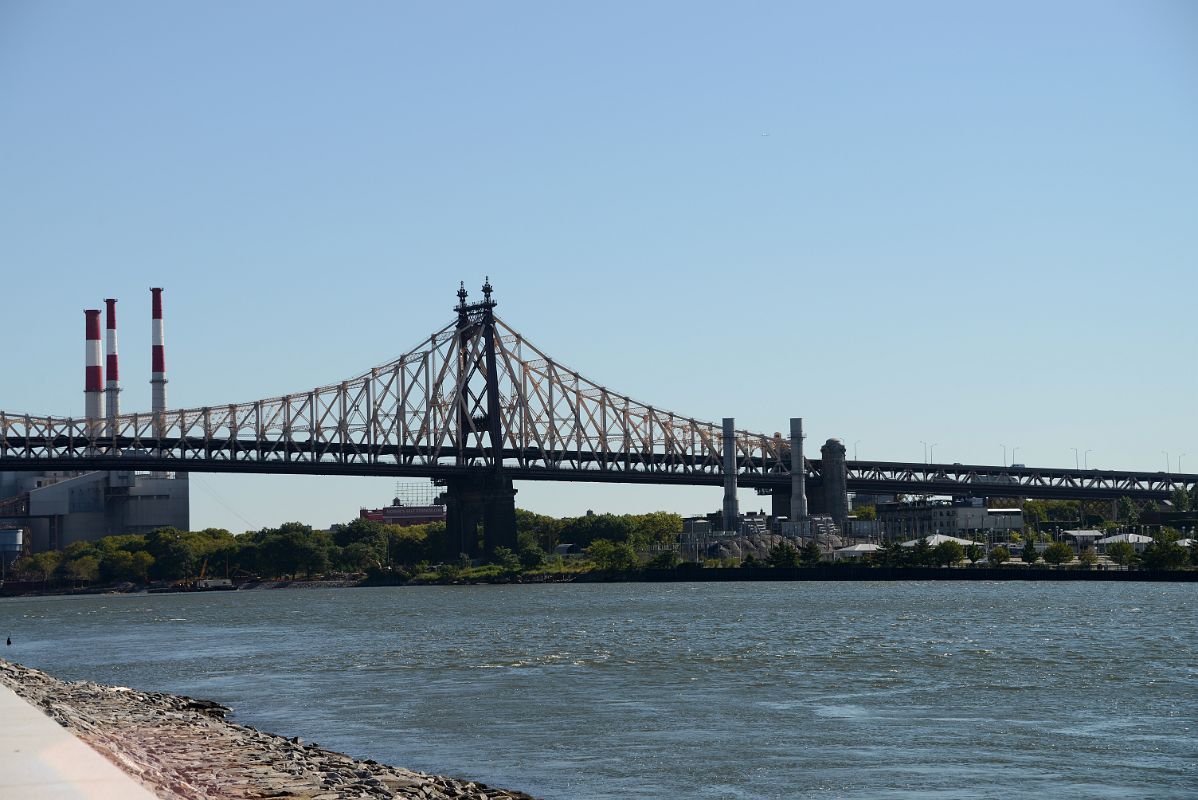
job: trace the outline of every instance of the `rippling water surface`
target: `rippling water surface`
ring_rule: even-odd
[[[737,798],[826,797],[849,798],[1097,798],[1198,797],[1198,589],[1193,585],[1074,583],[797,583],[572,585],[311,590],[0,600],[0,633],[15,640],[4,656],[58,675],[210,698],[234,707],[236,721],[396,765],[475,779],[551,798]]]

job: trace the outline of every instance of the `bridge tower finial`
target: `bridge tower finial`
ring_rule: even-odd
[[[489,280],[489,275],[487,275],[482,290],[485,302],[491,302],[491,297],[493,288]]]
[[[465,306],[468,294],[464,287],[464,281],[460,281],[460,287],[457,293],[457,297],[459,298],[459,308]]]

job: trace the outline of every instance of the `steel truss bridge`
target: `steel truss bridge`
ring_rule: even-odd
[[[0,470],[124,470],[428,477],[444,481],[502,474],[510,487],[510,480],[550,480],[719,486],[724,481],[722,425],[695,419],[630,399],[556,361],[495,315],[489,280],[481,302],[468,304],[464,288],[458,291],[457,319],[402,356],[348,380],[297,393],[229,405],[119,415],[115,421],[0,413]],[[846,488],[854,492],[1090,499],[1165,499],[1177,487],[1198,485],[1198,475],[848,460]],[[792,465],[788,438],[741,430],[735,432],[737,483],[762,492],[789,491]],[[809,486],[824,482],[821,459],[803,459]]]

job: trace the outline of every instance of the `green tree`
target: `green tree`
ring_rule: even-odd
[[[952,566],[964,559],[965,555],[964,549],[959,543],[950,540],[939,543],[933,550],[932,557],[936,564],[940,566]]]
[[[258,545],[257,565],[262,574],[276,578],[285,576],[296,577],[302,573],[309,577],[327,570],[330,564],[330,555],[335,546],[331,536],[326,532],[313,530],[310,526],[297,522],[287,522],[275,529],[264,529],[256,534]]]
[[[668,570],[676,568],[680,561],[678,553],[672,550],[664,550],[656,555],[648,562],[647,567],[654,569],[663,569]]]
[[[917,566],[930,566],[936,563],[932,547],[928,541],[928,537],[922,537],[916,540],[915,544],[908,548],[908,563]]]
[[[998,546],[991,549],[987,556],[989,563],[993,566],[997,567],[1009,561],[1011,557],[1010,551],[1005,546]]]
[[[1146,546],[1141,555],[1141,560],[1145,568],[1156,570],[1174,570],[1181,569],[1189,563],[1189,554],[1186,549],[1176,544],[1176,539],[1170,537],[1168,533],[1157,534],[1152,543]]]
[[[1121,566],[1126,566],[1132,563],[1136,560],[1137,556],[1134,546],[1127,542],[1119,541],[1107,545],[1105,549],[1105,555],[1117,564]]]
[[[392,564],[413,565],[434,557],[430,545],[433,525],[416,525],[414,526],[386,526],[388,562]],[[443,529],[443,524],[437,523],[438,527]],[[435,537],[440,540],[440,534]]]
[[[1072,560],[1074,556],[1072,548],[1067,544],[1063,542],[1055,542],[1047,546],[1042,554],[1046,563],[1059,566]]]
[[[605,539],[599,539],[592,542],[586,550],[587,554],[601,570],[614,571],[627,571],[635,569],[638,564],[636,552],[627,542],[615,542]]]
[[[97,555],[81,555],[64,563],[64,575],[71,581],[92,583],[98,579],[100,559]]]
[[[518,543],[521,549],[531,544],[538,545],[544,552],[551,552],[560,542],[560,532],[562,528],[562,521],[552,517],[538,514],[522,509],[516,509],[516,522]]]
[[[1081,551],[1078,555],[1078,562],[1084,567],[1088,569],[1094,566],[1097,562],[1097,556],[1093,549],[1088,549]]]
[[[1034,545],[1034,540],[1029,537],[1021,551],[1021,560],[1026,564],[1034,564],[1039,560],[1040,555]]]
[[[891,539],[884,542],[881,548],[876,555],[876,559],[878,563],[884,566],[900,566],[905,564],[907,560],[908,549],[902,547],[900,543],[896,540]]]
[[[117,582],[144,582],[148,580],[148,572],[154,561],[153,557],[146,551],[131,552],[124,550],[115,550],[104,555],[99,562],[99,577],[102,581],[110,583]]]
[[[351,542],[340,549],[338,560],[341,567],[351,572],[363,572],[381,569],[382,563],[378,557],[378,551],[365,542]]]
[[[173,528],[162,528],[153,531],[146,536],[146,549],[154,560],[148,576],[156,580],[180,580],[194,575],[198,566],[197,559],[198,552],[195,541],[185,533]]]
[[[771,567],[782,568],[799,566],[800,560],[800,554],[798,549],[788,541],[782,540],[770,548],[767,556],[767,560]]]
[[[877,514],[876,507],[872,505],[865,505],[853,509],[851,514],[860,520],[877,520]]]
[[[1128,524],[1134,524],[1138,523],[1140,513],[1138,507],[1131,498],[1124,496],[1117,501],[1117,519]]]
[[[521,566],[525,569],[535,569],[543,566],[547,558],[547,554],[539,545],[534,542],[529,542],[520,547],[519,554],[519,559]]]
[[[768,565],[761,560],[752,552],[751,552],[743,558],[740,566],[743,568],[759,568]]]
[[[808,540],[799,551],[799,558],[802,565],[807,566],[813,566],[820,563],[823,556],[823,552],[817,543],[813,540]]]
[[[1171,494],[1171,500],[1174,510],[1182,512],[1189,511],[1191,507],[1190,494],[1184,487],[1176,487]]]
[[[491,558],[491,562],[506,571],[513,572],[519,571],[521,567],[521,563],[517,554],[508,547],[501,546],[495,548]]]
[[[984,550],[979,544],[971,544],[966,547],[964,552],[965,556],[970,562],[971,564],[975,564],[984,558]]]
[[[14,565],[14,571],[27,579],[41,581],[49,581],[58,570],[62,561],[62,553],[58,551],[44,551],[23,558]]]
[[[682,531],[682,517],[677,514],[662,512],[652,512],[646,514],[634,515],[630,517],[631,529],[629,541],[636,548],[647,548],[653,546],[670,546]]]

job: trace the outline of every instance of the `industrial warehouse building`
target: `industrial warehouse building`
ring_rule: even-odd
[[[110,535],[146,533],[161,527],[189,528],[189,482],[185,474],[92,471],[80,473],[60,472],[0,472],[0,527],[17,527],[26,529],[32,552],[62,548],[76,541],[95,539]]]

